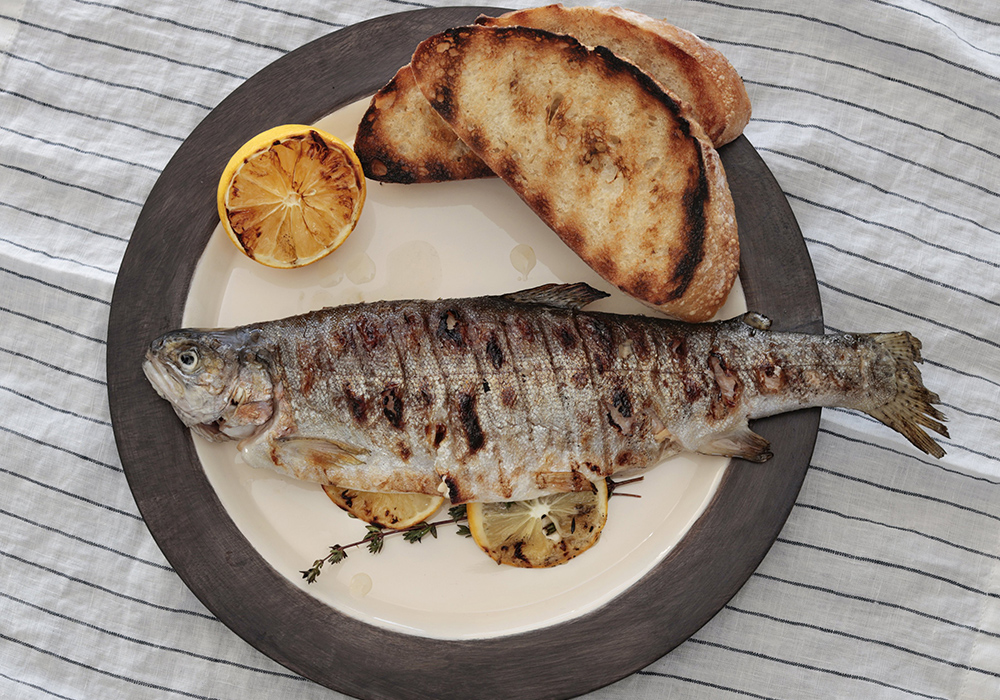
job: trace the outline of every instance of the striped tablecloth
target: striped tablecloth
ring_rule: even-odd
[[[647,668],[590,696],[595,698],[994,698],[1000,695],[1000,431],[997,415],[1000,374],[1000,6],[992,0],[666,0],[636,0],[631,7],[692,30],[725,53],[744,77],[755,111],[746,132],[791,201],[814,262],[828,331],[908,329],[924,341],[924,380],[941,394],[952,434],[942,461],[921,456],[901,438],[858,413],[826,409],[804,488],[776,544],[739,594],[689,641]],[[113,441],[105,379],[106,329],[116,273],[144,200],[172,153],[215,105],[257,70],[316,37],[371,17],[450,2],[279,0],[0,0],[0,471],[0,696],[7,698],[334,698],[338,694],[296,676],[243,642],[201,606],[158,551],[132,499]]]

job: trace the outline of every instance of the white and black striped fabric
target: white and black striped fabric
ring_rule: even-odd
[[[1000,698],[1000,265],[1000,5],[993,0],[635,0],[630,7],[690,29],[723,51],[744,77],[755,111],[746,133],[774,173],[796,214],[816,268],[828,331],[909,330],[924,341],[924,379],[942,398],[952,434],[942,461],[920,455],[905,440],[858,413],[826,409],[804,488],[780,537],[748,584],[709,624],[673,652],[639,673],[592,694],[592,698]],[[105,382],[106,328],[115,276],[143,201],[172,153],[212,107],[261,67],[316,37],[373,16],[454,2],[387,0],[160,0],[0,0],[0,683],[3,698],[317,698],[341,697],[287,671],[240,640],[203,608],[166,563],[136,510],[113,441]]]

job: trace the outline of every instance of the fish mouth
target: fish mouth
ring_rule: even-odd
[[[204,416],[196,413],[196,407],[191,405],[185,384],[171,369],[156,356],[155,349],[151,348],[147,353],[142,365],[143,373],[158,395],[169,403],[183,423],[208,439],[215,441],[219,440],[219,431],[212,421],[206,421]]]
[[[156,357],[151,349],[147,353],[142,365],[143,373],[159,396],[173,405],[183,398],[185,392],[183,384],[173,376],[164,364]]]

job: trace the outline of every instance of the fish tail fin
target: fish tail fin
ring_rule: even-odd
[[[941,422],[947,419],[933,404],[941,402],[939,396],[925,388],[916,364],[921,361],[919,340],[906,332],[873,334],[872,338],[890,352],[896,363],[896,395],[881,406],[871,409],[861,409],[870,415],[901,434],[920,450],[937,458],[944,457],[945,451],[921,426],[928,428],[945,437],[949,437],[947,427]]]

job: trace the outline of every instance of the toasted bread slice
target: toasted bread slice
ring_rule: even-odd
[[[751,105],[741,78],[726,57],[693,34],[665,22],[626,9],[585,7],[565,8],[559,4],[509,13],[496,18],[480,17],[476,23],[494,26],[520,25],[572,36],[588,46],[603,45],[641,68],[687,103],[717,148],[739,136],[750,118]],[[388,182],[429,182],[482,177],[492,175],[449,131],[433,110],[423,102],[406,66],[387,85],[376,93],[358,128],[355,149],[368,178]]]
[[[739,137],[751,117],[751,104],[742,80],[732,65],[723,54],[690,32],[637,12],[621,8],[576,7],[568,8],[560,4],[546,6],[507,13],[495,18],[481,17],[476,22],[487,26],[524,26],[572,36],[587,46],[603,46],[640,67],[665,88],[690,105],[694,115],[717,148]]]
[[[400,69],[390,82],[375,95],[359,126],[353,147],[368,177],[379,181],[403,183],[446,181],[493,176],[492,172],[457,136],[429,105],[416,85],[409,64]]]
[[[738,271],[739,248],[733,204],[719,156],[685,105],[664,90],[644,72],[601,46],[590,50],[571,37],[528,28],[471,26],[448,30],[421,43],[410,62],[416,82],[431,105],[469,147],[523,199],[587,264],[626,293],[676,318],[693,321],[708,320],[724,302]]]

